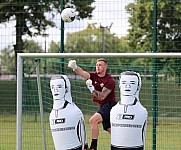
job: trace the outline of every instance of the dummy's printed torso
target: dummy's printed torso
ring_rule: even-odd
[[[79,108],[74,104],[68,104],[66,108],[62,109],[56,109],[58,110],[53,109],[50,114],[50,125],[53,138],[56,150],[60,149],[63,150],[74,148],[82,146],[81,141],[82,143],[82,140],[80,134],[80,123],[82,122],[83,116],[83,115]]]
[[[119,103],[118,103],[112,108],[111,113],[111,145],[112,145],[119,148],[133,148],[140,147],[144,145],[144,138],[146,126],[147,112],[145,108],[141,105],[139,101],[134,105],[122,105]]]

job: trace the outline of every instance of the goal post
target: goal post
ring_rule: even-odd
[[[42,93],[41,87],[40,72],[40,60],[37,60],[36,72],[37,80],[38,94],[39,100],[40,114],[41,119],[42,133],[44,146],[44,150],[47,150],[46,145],[46,137],[45,130],[44,121],[43,108]]]
[[[102,57],[108,59],[108,72],[114,76],[117,84],[117,78],[122,71],[129,70],[140,72],[143,81],[143,85],[140,92],[141,96],[141,101],[148,110],[149,116],[146,144],[147,149],[151,149],[154,143],[158,148],[171,149],[178,149],[177,145],[181,139],[181,136],[177,136],[180,131],[178,126],[181,122],[180,115],[181,117],[181,101],[180,103],[181,95],[181,53],[17,53],[17,105],[16,150],[22,150],[25,146],[22,146],[22,142],[25,142],[32,137],[40,139],[39,135],[31,133],[30,137],[26,137],[26,134],[32,131],[39,132],[38,128],[42,126],[39,123],[40,117],[37,108],[37,103],[32,104],[31,97],[37,99],[37,86],[34,85],[37,75],[33,73],[36,65],[33,60],[38,59],[42,60],[40,66],[40,80],[43,80],[43,89],[47,89],[45,91],[44,103],[48,106],[43,115],[47,118],[50,109],[51,102],[47,98],[51,97],[50,91],[47,90],[49,85],[49,80],[52,74],[62,73],[68,75],[72,80],[72,95],[78,105],[85,115],[89,117],[90,114],[94,113],[97,108],[95,103],[90,103],[91,99],[91,95],[84,84],[85,81],[74,73],[71,69],[67,68],[68,60],[73,59],[78,60],[78,65],[82,67],[87,71],[95,71],[95,59]],[[109,146],[110,138],[105,137],[107,136],[102,129],[101,131],[100,138],[98,145],[100,150],[101,150],[101,145],[103,150],[111,149]],[[37,145],[31,141],[26,143],[27,149],[38,149],[30,146]],[[154,63],[153,59],[158,59],[156,66],[157,74],[153,74],[154,70],[152,64]],[[47,149],[54,149],[52,142],[47,142]],[[80,95],[83,100],[87,99],[87,95],[90,98],[88,103],[79,100]],[[167,131],[168,137],[173,137],[174,139],[168,142],[165,136]],[[119,89],[116,88],[117,102],[119,99]],[[87,128],[88,136],[90,133],[90,127],[87,122]],[[46,61],[47,67],[45,73],[43,61]],[[158,84],[153,80],[153,76],[157,76]],[[37,121],[30,121],[32,115]],[[155,87],[157,87],[157,92],[153,93]],[[158,111],[159,111],[158,116],[153,114]],[[154,106],[156,101],[158,102],[158,106]],[[155,137],[154,135],[157,130],[159,131]],[[167,125],[167,129],[165,126],[156,126],[159,125]],[[170,126],[175,125],[175,130]],[[26,77],[26,85],[23,84]],[[45,132],[49,134],[49,128]],[[64,67],[63,72],[61,70],[62,66]],[[152,109],[158,107],[158,110]],[[33,129],[36,124],[37,128]],[[28,110],[24,110],[25,106]],[[90,136],[88,141],[90,144]],[[157,97],[153,96],[156,93]],[[28,123],[25,124],[25,119]],[[30,70],[26,72],[27,68]],[[29,106],[31,106],[31,112],[30,110]],[[24,114],[28,116],[23,117]],[[47,129],[48,123],[46,118],[47,124]],[[155,122],[156,119],[159,122]],[[51,140],[51,137],[47,138]],[[42,147],[44,146],[42,141]],[[30,90],[33,94],[31,95]],[[25,103],[23,102],[28,99]],[[32,96],[27,96],[29,94]]]

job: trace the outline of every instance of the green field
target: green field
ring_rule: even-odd
[[[181,118],[159,118],[158,123],[159,121],[159,125],[157,125],[157,150],[180,150],[181,148],[181,128],[180,130],[181,122]],[[39,115],[37,120],[35,121],[26,121],[29,120],[34,120],[35,116],[27,115],[23,115],[23,124],[22,145],[22,149],[25,150],[43,150],[43,141],[42,137],[40,120]],[[14,115],[1,115],[0,123],[0,150],[10,150],[8,149],[15,150],[16,148],[16,116]],[[98,146],[98,150],[110,150],[110,135],[104,131],[103,132],[102,127],[100,124],[100,134]],[[54,147],[49,127],[48,117],[48,113],[46,116],[45,114],[45,121],[46,135],[47,149],[50,150],[54,150]],[[152,150],[152,129],[151,118],[149,118],[148,123],[147,129],[146,146],[146,150]],[[87,115],[85,118],[86,122],[86,126],[88,137],[89,144],[91,140],[90,135],[90,127],[88,121],[89,117]]]

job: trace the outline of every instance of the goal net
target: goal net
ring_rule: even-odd
[[[71,92],[73,100],[82,111],[85,117],[86,129],[89,146],[91,141],[91,134],[89,122],[89,118],[97,111],[99,106],[91,100],[92,95],[87,88],[85,84],[85,79],[75,74],[71,69],[67,67],[69,60],[76,60],[78,65],[87,71],[95,71],[95,63],[97,58],[103,57],[107,59],[108,63],[108,72],[116,79],[116,97],[119,102],[119,95],[118,78],[120,73],[127,70],[139,72],[141,74],[142,82],[142,86],[140,92],[140,100],[143,106],[147,108],[149,117],[148,120],[148,124],[146,134],[146,149],[150,150],[154,147],[161,150],[180,149],[181,133],[180,127],[181,121],[181,53],[119,53],[108,53],[104,54],[96,53],[71,53],[42,53],[35,54],[25,53],[23,54],[18,54],[17,79],[17,130],[16,149],[19,150],[42,150],[40,149],[55,150],[49,125],[49,115],[52,109],[53,103],[49,82],[52,75],[59,74],[63,74],[67,75],[71,83]],[[104,131],[100,123],[100,133],[98,143],[98,150],[110,150],[110,135]]]

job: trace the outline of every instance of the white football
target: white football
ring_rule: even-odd
[[[75,17],[76,17],[75,10],[71,8],[65,8],[61,13],[61,17],[63,21],[69,23],[73,21],[74,21]]]

